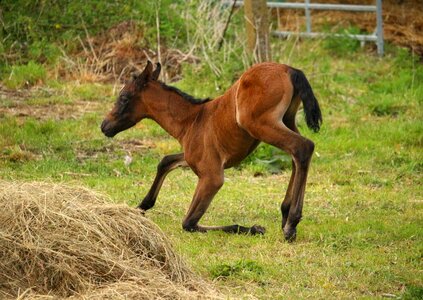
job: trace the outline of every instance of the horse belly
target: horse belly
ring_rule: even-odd
[[[243,161],[251,152],[253,152],[260,142],[260,141],[253,138],[249,136],[248,138],[242,138],[240,139],[236,137],[231,137],[232,143],[226,147],[223,157],[224,161],[224,168],[230,168],[237,165]]]

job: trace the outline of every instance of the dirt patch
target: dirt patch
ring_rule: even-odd
[[[97,113],[104,110],[104,104],[99,102],[91,101],[84,101],[80,100],[67,104],[60,103],[41,105],[28,104],[29,99],[40,92],[40,89],[47,89],[43,87],[35,87],[28,89],[11,90],[6,88],[0,84],[0,118],[8,116],[10,117],[25,118],[30,117],[39,120],[53,119],[57,120],[70,119],[76,119],[87,113]],[[48,97],[56,96],[60,92],[53,90],[47,92]]]
[[[53,120],[74,119],[78,119],[83,115],[89,113],[97,113],[102,110],[103,106],[101,103],[95,102],[91,102],[77,101],[70,104],[66,104],[36,105],[29,105],[22,101],[16,101],[12,105],[5,107],[0,107],[0,117],[10,116],[20,118],[26,118],[30,117],[38,120],[55,119]]]
[[[25,99],[29,98],[33,92],[29,89],[21,89],[17,90],[13,89],[14,90],[5,88],[0,82],[0,102],[1,106],[7,106],[11,105],[16,102],[21,102]]]
[[[122,153],[118,154],[118,151],[126,153],[126,156],[122,159],[126,160],[128,165],[132,162],[132,154],[137,153],[147,152],[148,150],[156,148],[156,144],[150,140],[140,140],[130,139],[128,140],[110,140],[110,143],[102,147],[98,148],[88,148],[84,147],[85,141],[78,142],[74,146],[76,152],[76,156],[78,160],[82,162],[87,159],[96,159],[100,153],[108,153],[109,157],[113,156],[116,158],[122,158]]]
[[[124,151],[131,152],[144,151],[150,149],[156,148],[156,147],[155,143],[149,140],[137,140],[131,139],[129,140],[123,140],[119,142],[120,145]]]
[[[423,57],[423,1],[419,0],[384,0],[383,5],[384,40],[393,44],[409,48],[417,54]],[[351,26],[357,27],[361,30],[370,33],[374,32],[376,27],[376,17],[375,13],[348,12],[332,11],[319,11],[315,10],[311,12],[312,18],[312,27],[314,30],[321,29],[326,25],[330,25],[333,29]],[[281,30],[298,31],[303,30],[306,23],[304,15],[304,10],[281,10],[279,12]],[[357,4],[375,4],[374,0],[346,0],[342,1],[332,0],[311,1],[311,2],[320,3]],[[292,1],[295,2],[304,2],[302,1]]]

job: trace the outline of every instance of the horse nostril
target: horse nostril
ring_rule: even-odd
[[[104,120],[103,121],[101,125],[101,130],[104,134],[107,124],[107,120],[106,119]]]

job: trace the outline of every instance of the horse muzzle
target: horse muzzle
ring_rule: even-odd
[[[111,125],[109,121],[106,119],[102,122],[101,126],[101,130],[105,136],[109,137],[110,138],[115,136],[117,132],[109,125]]]

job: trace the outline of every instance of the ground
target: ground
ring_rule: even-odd
[[[301,68],[309,78],[322,108],[324,122],[320,133],[314,134],[306,128],[301,111],[298,115],[299,130],[316,144],[306,191],[303,221],[299,224],[297,242],[285,243],[281,229],[280,203],[286,190],[290,175],[289,162],[275,172],[254,158],[269,151],[262,147],[247,163],[226,172],[224,184],[201,223],[209,225],[237,224],[246,225],[260,224],[268,228],[265,236],[235,236],[222,233],[187,233],[182,230],[181,223],[195,189],[196,177],[189,169],[174,170],[166,180],[155,207],[146,214],[169,236],[177,249],[194,270],[215,283],[225,293],[266,299],[331,298],[341,299],[386,297],[412,299],[421,298],[423,291],[422,259],[423,255],[422,128],[423,67],[405,51],[390,46],[383,60],[361,48],[341,56],[332,55],[326,43],[311,41],[285,43],[274,41],[275,60]],[[40,180],[70,183],[87,186],[111,196],[113,200],[135,206],[143,198],[152,182],[157,164],[162,156],[180,151],[179,144],[151,121],[145,121],[112,139],[104,138],[99,129],[102,118],[112,106],[119,87],[103,84],[53,81],[41,87],[12,91],[2,87],[0,93],[0,178],[11,180]],[[208,78],[199,77],[197,86],[207,86]]]

